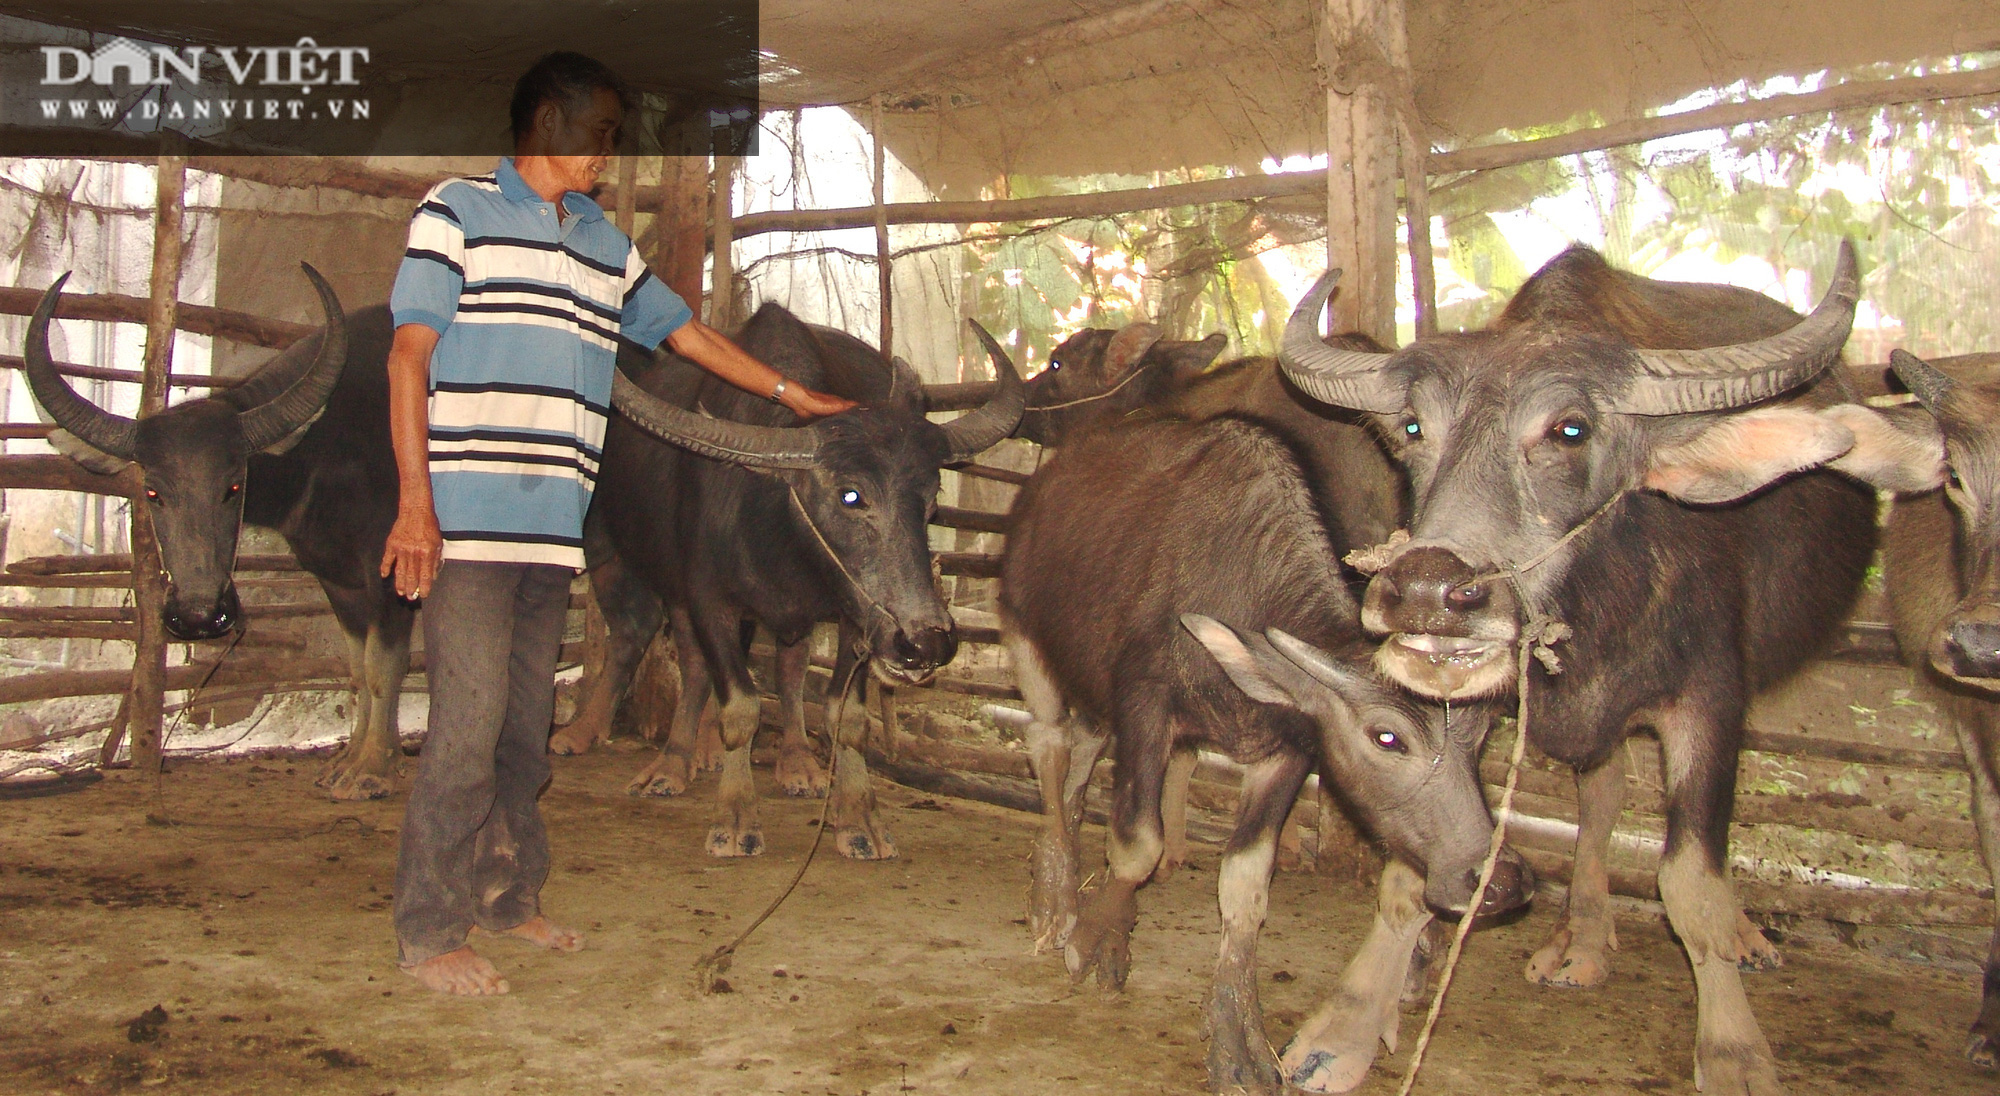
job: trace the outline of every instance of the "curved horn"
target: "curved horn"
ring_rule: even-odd
[[[268,365],[243,387],[255,385],[274,387],[281,381],[288,382],[282,390],[270,398],[247,406],[239,415],[247,446],[253,452],[262,451],[309,423],[323,409],[346,364],[347,346],[344,312],[332,288],[311,265],[300,264],[317,293],[326,319],[317,354],[303,370],[283,369],[265,381],[272,368]]]
[[[1850,332],[1859,291],[1856,255],[1851,241],[1843,241],[1831,286],[1811,314],[1784,332],[1754,341],[1728,346],[1688,350],[1635,350],[1640,376],[1617,404],[1617,411],[1642,415],[1667,415],[1735,408],[1770,398],[1813,379],[1836,360]]]
[[[77,394],[56,370],[48,344],[48,327],[63,287],[70,274],[66,272],[48,288],[32,317],[26,333],[24,348],[25,369],[33,395],[55,424],[95,449],[128,461],[134,459],[136,447],[136,420],[107,412]]]
[[[891,358],[892,376],[891,387],[885,403],[892,405],[914,399],[922,401],[923,382],[914,367],[900,356]]]
[[[1890,365],[1896,376],[1931,414],[1942,418],[1944,402],[1957,383],[1940,370],[1904,350],[1898,349],[1891,352]]]
[[[1400,386],[1384,380],[1380,371],[1391,355],[1336,349],[1323,342],[1318,331],[1319,318],[1342,273],[1335,268],[1326,272],[1296,307],[1286,327],[1280,350],[1280,366],[1287,377],[1307,395],[1330,405],[1384,414],[1402,411],[1407,396]]]
[[[612,404],[638,427],[665,441],[704,456],[744,466],[766,468],[810,468],[817,464],[821,433],[814,427],[786,428],[759,426],[712,418],[680,408],[645,391],[619,371],[614,371],[612,391]]]
[[[969,459],[1010,435],[1018,424],[1026,404],[1026,389],[1008,356],[985,328],[976,321],[968,320],[992,359],[998,383],[995,393],[984,405],[942,426],[950,450],[950,460],[955,462]]]

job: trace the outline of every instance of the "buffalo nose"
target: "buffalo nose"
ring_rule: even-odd
[[[1970,619],[1953,622],[1947,629],[1944,646],[1954,674],[1965,677],[2000,678],[2000,622]]]
[[[226,634],[238,626],[241,614],[240,602],[233,585],[224,589],[212,606],[200,609],[192,609],[179,602],[173,588],[169,588],[168,606],[163,615],[166,630],[177,639],[186,640],[212,639]]]
[[[943,627],[924,627],[913,632],[899,631],[895,638],[895,649],[898,662],[907,668],[918,669],[934,668],[948,663],[955,655],[957,647],[955,628]]]
[[[1437,547],[1421,547],[1405,552],[1375,578],[1370,593],[1398,632],[1451,634],[1459,629],[1452,624],[1462,614],[1483,610],[1491,601],[1491,589],[1470,566],[1449,550]]]
[[[1488,885],[1478,904],[1477,916],[1489,916],[1513,910],[1527,903],[1535,890],[1536,882],[1532,869],[1510,848],[1503,847]],[[1465,884],[1468,894],[1478,887],[1479,869],[1469,871]]]

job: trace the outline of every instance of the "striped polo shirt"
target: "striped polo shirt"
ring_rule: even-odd
[[[693,317],[682,299],[650,273],[628,238],[582,193],[563,194],[566,218],[525,183],[509,158],[489,176],[445,180],[430,190],[417,209],[390,301],[395,324],[422,323],[441,334],[430,363],[429,470],[446,559],[552,564],[582,569],[582,524],[598,471],[618,342],[623,338],[649,351]]]

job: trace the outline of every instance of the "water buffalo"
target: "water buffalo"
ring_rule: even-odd
[[[332,290],[310,266],[305,267],[327,318],[326,326],[274,357],[242,384],[137,420],[104,412],[76,394],[56,371],[49,351],[47,325],[63,282],[51,286],[30,324],[25,347],[26,372],[35,398],[58,426],[51,444],[94,471],[110,473],[133,461],[140,466],[167,577],[164,623],[170,635],[187,640],[219,637],[246,623],[231,576],[241,523],[273,528],[284,536],[303,568],[321,581],[348,644],[357,702],[353,733],[319,781],[335,799],[373,799],[390,793],[399,748],[396,723],[400,685],[408,667],[413,610],[377,573],[383,545],[396,512],[398,486],[387,426],[386,358],[393,333],[387,307],[371,307],[346,318]]]
[[[688,365],[668,357],[614,383],[614,402],[621,413],[609,427],[587,539],[593,547],[593,584],[612,634],[605,669],[581,708],[604,715],[628,683],[639,654],[669,611],[679,648],[682,689],[665,748],[630,784],[636,794],[671,795],[686,788],[697,722],[712,690],[722,699],[722,818],[708,836],[708,851],[717,856],[755,856],[763,847],[748,756],[760,704],[747,667],[745,621],[764,625],[779,643],[777,685],[784,725],[778,776],[789,792],[808,793],[826,788],[804,736],[803,688],[813,624],[837,616],[841,633],[833,681],[859,686],[857,666],[866,665],[885,682],[922,682],[955,655],[956,627],[936,588],[927,532],[943,464],[971,457],[1013,431],[1024,399],[1020,380],[996,343],[981,330],[1001,381],[986,405],[942,426],[926,419],[921,383],[907,363],[887,364],[875,349],[845,333],[805,324],[777,304],[765,304],[738,334],[743,347],[800,385],[860,400],[867,406],[802,428],[787,428],[788,411],[711,379],[689,384]],[[858,860],[893,857],[896,848],[875,814],[860,742],[867,725],[859,702],[841,705],[838,684],[828,697],[829,721],[842,708],[840,726],[827,728],[836,756],[830,811],[838,850]]]
[[[1779,1093],[1772,1055],[1742,989],[1738,967],[1774,964],[1776,952],[1743,914],[1724,873],[1739,744],[1751,695],[1797,670],[1833,635],[1853,603],[1876,542],[1873,493],[1818,466],[1853,445],[1851,430],[1811,410],[1843,399],[1838,376],[1816,384],[1843,348],[1859,291],[1852,248],[1844,248],[1825,299],[1807,319],[1756,293],[1724,286],[1660,283],[1613,269],[1593,251],[1577,248],[1558,256],[1528,281],[1489,330],[1421,339],[1391,356],[1331,349],[1314,335],[1329,288],[1324,282],[1294,312],[1281,353],[1289,378],[1318,400],[1367,413],[1411,476],[1413,508],[1407,540],[1388,548],[1363,600],[1363,625],[1384,639],[1375,663],[1392,678],[1427,696],[1460,700],[1514,692],[1517,643],[1566,638],[1530,667],[1529,740],[1577,771],[1580,823],[1575,872],[1565,917],[1526,970],[1533,982],[1585,986],[1604,979],[1614,941],[1605,862],[1625,783],[1621,745],[1638,726],[1654,728],[1665,750],[1667,838],[1658,889],[1693,964],[1698,990],[1696,1080],[1708,1094]]]
[[[1219,332],[1199,341],[1165,340],[1158,325],[1141,322],[1117,329],[1086,328],[1069,336],[1052,351],[1049,366],[1026,382],[1026,405],[1015,435],[1048,447],[1057,447],[1095,421],[1109,421],[1139,408],[1160,406],[1175,397],[1206,370],[1222,350],[1226,340]]]
[[[1826,411],[1853,429],[1858,444],[1832,466],[1899,494],[1883,531],[1885,583],[1899,647],[1925,695],[1954,727],[1971,775],[1973,815],[1989,873],[2000,881],[2000,569],[1995,563],[2000,545],[2000,373],[1993,355],[1956,363],[1950,373],[1899,350],[1891,356],[1894,370],[1918,404],[1879,412],[1856,405]],[[1983,1004],[1970,1032],[1965,1055],[1985,1070],[2000,1067],[2000,920],[1984,967]]]
[[[1003,568],[1001,614],[1006,646],[1032,716],[1027,735],[1043,796],[1045,823],[1034,857],[1030,920],[1040,946],[1061,946],[1071,975],[1119,987],[1126,978],[1138,888],[1156,872],[1166,841],[1162,804],[1171,752],[1208,744],[1246,765],[1243,796],[1218,878],[1225,937],[1206,1011],[1212,1090],[1280,1092],[1282,1080],[1331,1092],[1359,1084],[1381,1040],[1395,1043],[1397,1004],[1414,944],[1433,907],[1459,912],[1471,903],[1492,831],[1474,765],[1487,720],[1477,704],[1447,727],[1441,708],[1416,702],[1368,670],[1355,599],[1341,573],[1339,530],[1316,505],[1297,454],[1281,434],[1248,419],[1223,415],[1200,422],[1146,415],[1084,433],[1041,469],[1016,500]],[[1265,1037],[1253,961],[1280,829],[1308,772],[1317,766],[1400,858],[1385,876],[1376,927],[1337,993],[1276,1059]],[[1116,759],[1107,876],[1078,911],[1078,836],[1084,783],[1109,739]],[[1497,874],[1482,908],[1505,909],[1525,901],[1533,882],[1511,856]]]

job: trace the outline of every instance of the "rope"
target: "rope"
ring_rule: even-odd
[[[1059,403],[1026,408],[1024,413],[1048,412],[1083,405],[1107,398],[1115,394],[1140,376],[1145,371],[1136,365],[1134,369],[1123,379],[1104,392]]]
[[[694,965],[696,993],[706,996],[718,991],[721,978],[730,968],[735,952],[794,892],[814,860],[827,828],[835,792],[831,787],[822,807],[812,843],[794,875],[785,887],[744,930],[729,942],[711,951]],[[837,706],[831,714],[832,741],[829,782],[837,782],[839,775],[840,751],[839,730],[855,674],[866,664],[864,659],[856,659],[839,687]]]
[[[1569,625],[1540,613],[1530,605],[1519,582],[1521,574],[1543,564],[1621,501],[1626,492],[1619,491],[1548,548],[1516,566],[1475,576],[1471,582],[1505,579],[1529,619],[1518,639],[1516,736],[1488,850],[1470,906],[1460,920],[1444,963],[1436,991],[1396,1096],[1408,1096],[1413,1091],[1460,958],[1502,850],[1529,731],[1529,694],[1531,659],[1540,660],[1551,675],[1563,672],[1552,646],[1571,636]]]

